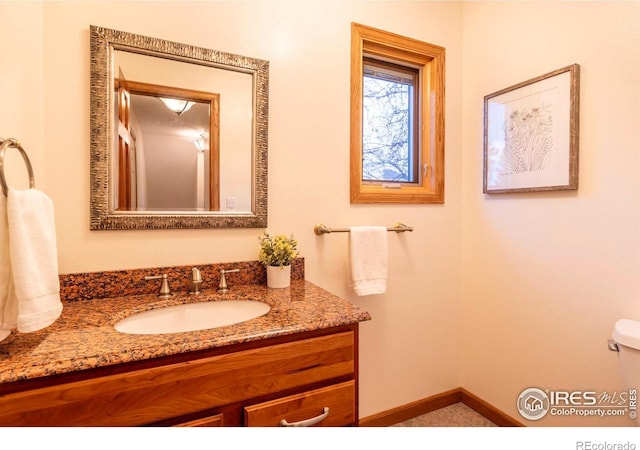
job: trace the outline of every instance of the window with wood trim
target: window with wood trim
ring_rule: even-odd
[[[444,203],[444,48],[362,25],[352,23],[351,66],[351,203]]]

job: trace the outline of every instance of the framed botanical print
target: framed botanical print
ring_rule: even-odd
[[[579,64],[569,66],[490,94],[484,97],[484,157],[483,192],[487,194],[578,189],[579,104]]]

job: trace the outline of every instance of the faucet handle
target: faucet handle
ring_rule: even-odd
[[[193,294],[199,294],[200,292],[200,286],[201,286],[203,282],[201,272],[199,269],[194,267],[193,269],[192,267],[192,278],[190,282],[190,293]]]
[[[229,288],[226,279],[226,273],[233,273],[238,272],[241,270],[237,268],[235,269],[221,269],[220,272],[220,279],[219,286],[217,292],[222,293],[228,292]]]
[[[149,280],[162,279],[162,281],[158,297],[163,297],[161,298],[169,297],[172,295],[169,284],[168,279],[168,275],[166,274],[162,274],[164,275],[149,276],[145,276],[144,280]]]

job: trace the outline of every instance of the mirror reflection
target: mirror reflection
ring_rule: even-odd
[[[135,92],[135,84],[126,83],[130,90],[129,128],[118,119],[118,147],[118,175],[113,198],[115,211],[140,211],[219,210],[218,178],[219,174],[218,153],[219,149],[209,135],[217,132],[209,124],[216,121],[214,102],[200,102],[139,92]],[[128,117],[125,111],[122,116]]]
[[[206,228],[211,227],[266,227],[266,175],[268,88],[268,62],[92,26],[91,30],[92,52],[92,229]]]
[[[250,74],[184,63],[120,50],[114,51],[114,68],[121,74],[116,87],[119,93],[116,97],[118,116],[128,120],[115,122],[114,136],[117,132],[121,142],[113,149],[119,152],[118,158],[124,158],[123,171],[118,170],[118,183],[114,178],[114,209],[118,211],[219,211],[221,210],[251,212],[252,102],[252,78]],[[122,183],[122,178],[128,178],[132,183]],[[131,201],[119,203],[118,198]],[[122,132],[130,138],[122,139]],[[122,184],[126,191],[120,192]]]

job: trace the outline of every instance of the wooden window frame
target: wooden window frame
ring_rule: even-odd
[[[444,203],[444,84],[445,48],[356,23],[352,23],[351,32],[351,94],[350,191],[351,203]],[[365,56],[418,69],[419,100],[417,104],[420,110],[416,112],[420,134],[418,141],[420,172],[420,179],[417,184],[395,183],[375,183],[363,181],[362,168],[363,151],[362,145],[363,65]]]

